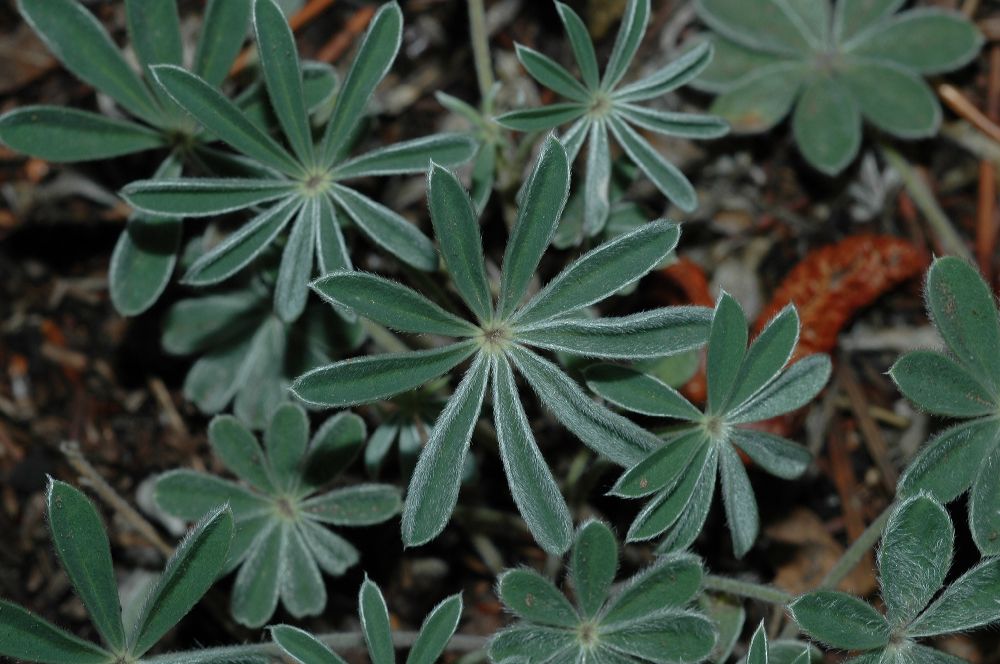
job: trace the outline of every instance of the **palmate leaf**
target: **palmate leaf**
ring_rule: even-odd
[[[319,615],[327,601],[321,570],[339,576],[358,561],[359,553],[350,543],[321,525],[366,526],[383,522],[399,513],[401,500],[396,487],[372,484],[353,485],[318,494],[316,490],[342,472],[358,454],[367,437],[364,421],[354,414],[340,413],[328,419],[309,440],[309,419],[301,406],[286,403],[274,410],[264,434],[264,450],[246,427],[230,416],[216,417],[210,426],[210,443],[225,464],[236,474],[254,483],[254,490],[201,472],[174,470],[158,478],[153,496],[162,510],[179,518],[192,519],[227,502],[233,507],[237,531],[224,572],[240,568],[233,587],[231,606],[234,617],[245,625],[260,626],[269,620],[280,601],[293,617]]]
[[[563,136],[569,160],[575,159],[584,142],[588,143],[584,182],[584,225],[591,236],[604,229],[609,217],[610,164],[609,131],[629,156],[647,175],[669,200],[685,211],[692,211],[697,206],[697,196],[690,182],[633,128],[631,124],[666,134],[692,138],[719,137],[728,131],[726,124],[715,118],[674,113],[664,113],[640,107],[635,103],[661,96],[695,77],[711,60],[711,45],[702,44],[646,79],[623,87],[618,87],[636,53],[647,27],[650,11],[650,0],[629,0],[604,76],[599,76],[594,47],[584,24],[577,14],[566,5],[557,2],[557,9],[569,39],[583,79],[582,83],[556,62],[534,50],[517,44],[517,57],[528,73],[540,83],[569,100],[534,109],[514,110],[496,118],[502,126],[519,131],[538,131],[573,122]]]
[[[698,612],[686,608],[701,586],[702,570],[699,560],[687,554],[671,555],[644,569],[623,584],[617,593],[610,590],[617,562],[617,543],[606,524],[590,520],[578,530],[571,556],[571,575],[579,607],[575,607],[549,580],[530,569],[508,570],[500,576],[497,591],[505,606],[521,620],[493,636],[489,650],[492,661],[521,661],[510,657],[523,657],[525,661],[577,662],[699,662],[710,652],[716,636],[711,622]]]
[[[550,136],[524,189],[523,203],[505,253],[497,307],[493,307],[473,204],[454,176],[434,166],[428,178],[431,218],[441,238],[443,253],[457,289],[478,323],[466,322],[408,288],[369,274],[336,272],[317,281],[314,288],[331,303],[392,328],[418,334],[435,334],[458,339],[457,343],[420,351],[348,359],[299,377],[291,390],[306,403],[329,406],[371,402],[413,390],[475,355],[471,366],[435,423],[414,470],[403,514],[403,541],[409,546],[421,545],[438,535],[447,523],[458,496],[461,466],[492,374],[495,425],[503,463],[513,498],[537,542],[549,552],[562,553],[570,546],[571,519],[556,482],[539,451],[516,390],[513,371],[521,373],[558,420],[598,453],[624,465],[633,463],[660,444],[655,436],[594,402],[560,368],[526,348],[530,345],[582,354],[632,359],[676,353],[702,344],[708,328],[707,310],[692,308],[661,309],[627,317],[582,323],[565,315],[606,298],[660,264],[676,244],[680,230],[668,221],[645,225],[595,249],[573,263],[523,306],[519,305],[553,233],[566,198],[569,174],[565,150]],[[383,423],[372,459],[380,459],[394,438],[413,430],[405,416]],[[410,434],[416,449],[422,447],[418,436]]]
[[[711,503],[717,470],[720,474],[723,501],[736,555],[740,558],[752,547],[760,526],[755,497],[737,448],[743,450],[766,471],[786,479],[798,478],[805,470],[812,457],[807,450],[778,436],[740,426],[783,414],[804,405],[820,391],[830,376],[830,361],[825,355],[809,356],[786,368],[798,338],[799,322],[794,308],[786,308],[765,327],[748,349],[747,322],[739,303],[723,292],[710,318],[699,313],[700,324],[707,327],[708,345],[706,364],[708,400],[704,414],[661,380],[630,368],[599,364],[585,370],[590,388],[621,408],[649,416],[669,417],[690,423],[676,429],[630,465],[612,489],[613,494],[633,498],[651,496],[650,502],[641,510],[629,530],[628,540],[645,540],[670,530],[660,549],[672,552],[689,545],[701,530]]]
[[[754,0],[741,4],[732,0],[698,0],[698,14],[714,33],[709,38],[716,47],[716,59],[696,86],[720,94],[711,108],[730,122],[736,131],[756,133],[770,129],[793,108],[793,133],[803,157],[818,170],[830,176],[840,173],[853,161],[860,147],[862,117],[883,131],[906,140],[935,135],[941,122],[941,108],[922,75],[953,70],[969,63],[984,43],[975,26],[961,14],[930,8],[912,9],[893,16],[905,3],[898,0],[837,1],[832,17],[830,1],[799,3]]]

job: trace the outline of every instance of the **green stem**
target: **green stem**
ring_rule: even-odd
[[[480,95],[481,99],[485,100],[489,98],[494,82],[489,49],[489,38],[486,25],[484,4],[483,0],[468,0],[468,6],[472,49]]]
[[[772,586],[743,581],[737,579],[709,574],[704,578],[703,585],[705,589],[779,605],[786,605],[794,599],[792,595]]]
[[[948,253],[962,258],[970,262],[974,262],[972,254],[938,203],[933,193],[926,183],[904,157],[894,149],[882,143],[881,150],[887,161],[900,176],[914,203],[921,211],[925,217],[942,250]]]
[[[894,505],[890,504],[847,549],[838,561],[822,580],[818,588],[820,590],[827,590],[834,589],[853,570],[866,554],[876,543],[881,536]]]
[[[281,649],[275,643],[267,642],[256,644],[167,653],[141,660],[146,664],[208,664],[212,662],[282,662]],[[314,635],[333,650],[346,650],[364,647],[365,643],[363,634],[359,632],[336,632]],[[445,649],[456,652],[471,652],[484,649],[488,642],[488,637],[460,634],[452,636]],[[411,631],[397,631],[392,633],[393,644],[395,648],[411,648],[416,640],[419,632]]]

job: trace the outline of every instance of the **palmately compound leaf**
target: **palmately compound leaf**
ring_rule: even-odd
[[[292,33],[274,0],[253,0],[254,25],[269,108],[282,132],[278,139],[258,119],[258,113],[226,98],[212,83],[175,65],[163,64],[151,68],[161,89],[199,125],[238,152],[240,158],[253,164],[260,177],[210,178],[184,177],[158,181],[148,180],[131,183],[121,193],[134,206],[150,215],[215,215],[254,208],[257,215],[191,266],[183,279],[194,285],[214,284],[238,274],[287,234],[279,266],[274,305],[275,314],[287,324],[297,320],[305,310],[310,278],[316,271],[349,270],[352,266],[338,225],[348,220],[377,246],[414,268],[430,272],[438,267],[433,245],[414,224],[395,211],[352,188],[349,182],[368,176],[426,172],[432,162],[454,165],[472,158],[476,145],[467,135],[443,134],[401,142],[352,159],[348,158],[349,141],[376,86],[386,74],[398,51],[402,30],[402,14],[396,2],[385,3],[376,13],[334,105],[321,139],[313,140],[307,92]]]
[[[935,260],[927,275],[926,292],[929,314],[944,340],[947,352],[919,350],[904,354],[891,368],[890,374],[902,393],[917,406],[931,413],[960,418],[964,420],[934,437],[916,457],[900,480],[900,493],[908,497],[928,490],[941,502],[948,502],[970,489],[969,522],[975,543],[986,556],[1000,554],[1000,491],[997,487],[997,469],[1000,465],[1000,422],[997,418],[1000,396],[1000,317],[992,293],[975,268],[958,258],[946,257]]]
[[[654,377],[630,367],[596,364],[585,369],[589,388],[616,406],[642,415],[668,417],[682,422],[631,465],[614,486],[611,494],[633,498],[651,496],[649,504],[638,514],[628,534],[628,540],[645,540],[667,532],[661,550],[671,551],[688,547],[702,528],[714,493],[715,475],[719,475],[723,500],[736,554],[741,557],[752,547],[759,528],[756,500],[737,448],[743,451],[764,470],[781,478],[794,479],[804,472],[811,458],[808,450],[790,440],[744,426],[795,410],[809,402],[826,384],[831,370],[829,358],[822,355],[808,356],[786,367],[798,338],[799,321],[794,308],[788,307],[772,320],[748,348],[747,320],[737,301],[723,292],[709,322],[707,358],[708,401],[704,414],[675,390]]]
[[[571,45],[583,81],[577,81],[564,67],[537,51],[517,44],[517,57],[529,74],[541,84],[570,100],[537,108],[511,111],[496,118],[501,125],[519,131],[539,131],[570,124],[562,136],[572,162],[583,145],[587,144],[583,219],[588,236],[594,236],[604,229],[610,214],[611,165],[609,151],[609,134],[613,136],[631,159],[669,200],[687,213],[697,208],[697,194],[688,179],[632,126],[671,136],[699,139],[716,138],[728,133],[728,125],[717,117],[682,113],[661,114],[636,104],[663,95],[686,84],[708,65],[712,57],[712,47],[706,43],[644,79],[625,85],[620,85],[645,33],[650,13],[650,0],[629,0],[613,49],[602,78],[598,78],[595,50],[582,20],[569,6],[557,2],[557,8]]]
[[[154,497],[161,509],[181,519],[193,519],[223,503],[229,503],[235,522],[235,538],[225,562],[224,572],[239,568],[233,589],[231,609],[238,621],[253,626],[264,625],[271,616],[279,600],[293,616],[317,615],[325,607],[326,597],[321,571],[338,577],[359,560],[357,549],[323,525],[362,526],[380,523],[398,514],[401,499],[396,488],[379,484],[361,484],[320,492],[320,488],[341,473],[358,456],[368,437],[364,421],[352,413],[338,413],[327,420],[310,439],[306,412],[298,405],[287,403],[274,410],[265,433],[263,449],[251,432],[232,416],[215,417],[209,428],[210,444],[223,463],[247,484],[241,484],[196,471],[176,470],[162,475],[155,484]]]
[[[433,226],[440,235],[442,257],[473,320],[462,319],[417,292],[374,275],[336,271],[313,283],[314,290],[336,307],[405,332],[451,337],[454,342],[415,351],[358,357],[331,364],[300,376],[291,386],[298,399],[315,406],[336,407],[397,398],[446,374],[465,376],[441,410],[416,463],[403,511],[402,534],[406,546],[420,545],[436,537],[446,525],[458,498],[463,463],[491,381],[494,423],[506,476],[516,505],[540,547],[561,555],[571,545],[572,519],[557,482],[543,459],[517,391],[514,372],[522,374],[554,416],[594,451],[624,466],[634,463],[660,443],[655,436],[590,399],[573,378],[531,349],[556,350],[577,356],[634,359],[666,356],[696,348],[704,342],[710,321],[707,310],[694,307],[661,308],[633,316],[582,321],[569,314],[601,302],[626,285],[634,283],[663,261],[677,243],[680,229],[665,220],[645,224],[584,254],[523,303],[536,270],[555,232],[567,198],[570,174],[565,151],[557,139],[549,136],[524,188],[522,203],[504,255],[497,303],[492,300],[474,205],[453,174],[435,165],[427,180]],[[413,427],[387,421],[378,430],[374,458],[381,458],[394,437]],[[471,358],[469,370],[462,365]]]
[[[712,622],[689,605],[702,585],[702,569],[699,559],[686,554],[665,556],[624,583],[618,592],[611,591],[617,560],[617,541],[606,524],[590,520],[578,530],[571,554],[571,581],[575,589],[577,605],[573,605],[552,582],[532,570],[518,569],[505,571],[498,583],[498,593],[505,606],[517,616],[519,621],[494,635],[489,651],[492,661],[551,661],[638,662],[699,662],[712,650],[716,637]]]
[[[391,632],[388,612],[382,592],[377,585],[366,576],[359,592],[358,603],[358,612],[370,661],[374,664],[392,664],[396,661],[394,653],[395,645]],[[425,619],[418,632],[407,657],[406,664],[435,664],[456,631],[461,616],[463,605],[461,595],[452,595],[439,603]],[[271,638],[283,653],[299,664],[344,664],[344,660],[319,638],[301,629],[287,625],[278,625],[270,628]]]
[[[14,150],[54,162],[71,162],[103,159],[159,149],[170,151],[152,177],[157,180],[179,177],[181,164],[196,162],[212,153],[205,136],[185,116],[155,82],[149,68],[155,64],[182,65],[181,34],[175,0],[126,1],[126,30],[142,71],[136,72],[97,20],[79,0],[25,0],[17,4],[23,17],[70,72],[111,98],[136,119],[107,117],[90,111],[50,106],[23,106],[0,116],[0,140]],[[180,243],[179,219],[138,213],[132,216],[116,245],[108,278],[113,306],[123,315],[136,315],[148,309],[161,295],[173,272]],[[246,1],[212,0],[206,6],[193,69],[216,86],[224,79],[246,36],[250,7]]]
[[[914,642],[918,638],[963,632],[1000,621],[1000,608],[995,598],[1000,582],[1000,566],[995,559],[987,559],[941,590],[951,562],[954,533],[947,511],[928,493],[921,493],[898,502],[889,516],[878,554],[879,580],[886,609],[885,617],[865,601],[843,593],[825,590],[807,593],[794,601],[788,609],[801,629],[818,641],[834,648],[861,651],[857,662],[954,662],[962,661]]]
[[[984,39],[972,22],[958,13],[935,9],[915,8],[895,14],[906,3],[853,0],[814,0],[805,4],[771,0],[697,0],[698,15],[711,31],[699,44],[714,44],[715,58],[693,85],[718,95],[710,110],[728,121],[736,133],[757,133],[769,130],[791,112],[794,137],[805,160],[824,174],[837,175],[855,159],[861,143],[862,118],[884,132],[908,140],[935,135],[942,119],[941,108],[922,75],[952,71],[969,63],[980,50]]]
[[[47,494],[47,507],[51,532],[58,556],[70,579],[70,583],[82,600],[107,649],[74,636],[13,603],[0,600],[0,655],[28,662],[43,664],[111,664],[124,661],[138,661],[163,635],[183,618],[215,582],[224,563],[234,532],[232,512],[227,505],[221,505],[204,516],[177,547],[146,599],[136,620],[124,628],[107,536],[95,507],[80,491],[62,482],[50,479]]]

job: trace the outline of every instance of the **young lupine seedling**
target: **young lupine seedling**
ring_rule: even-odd
[[[533,109],[512,111],[497,118],[502,125],[518,131],[539,131],[571,123],[562,138],[572,162],[586,141],[588,145],[584,190],[584,226],[589,237],[604,228],[609,212],[609,185],[611,174],[609,131],[628,155],[667,198],[683,210],[692,211],[697,207],[697,194],[688,179],[641,135],[636,128],[667,135],[698,139],[715,138],[728,133],[725,121],[712,116],[661,111],[639,104],[662,96],[682,86],[698,75],[712,58],[711,46],[703,44],[652,75],[627,85],[620,84],[637,51],[646,29],[650,12],[650,0],[629,0],[609,61],[600,77],[594,47],[584,23],[572,9],[560,2],[556,5],[577,61],[582,80],[578,80],[550,57],[522,45],[517,45],[517,57],[533,78],[569,101]]]
[[[16,151],[54,162],[73,162],[104,159],[157,149],[169,149],[169,155],[156,170],[155,178],[169,179],[180,175],[182,162],[190,160],[194,152],[211,152],[196,136],[195,127],[152,81],[149,68],[161,62],[181,66],[184,54],[175,0],[126,0],[127,32],[143,73],[135,72],[101,25],[79,0],[19,0],[20,13],[68,70],[116,102],[135,119],[112,118],[88,111],[54,106],[25,106],[0,116],[0,140]],[[134,316],[150,307],[163,291],[173,271],[181,239],[180,220],[138,213],[132,216],[113,253],[109,276],[111,300],[119,312]],[[211,86],[218,86],[224,79],[245,37],[249,19],[249,3],[243,0],[211,0],[207,6],[192,69]]]
[[[155,501],[165,512],[183,519],[195,519],[227,502],[233,511],[236,533],[223,573],[239,568],[231,597],[231,613],[241,623],[256,627],[263,625],[273,614],[279,600],[294,617],[318,614],[326,605],[326,592],[320,570],[337,577],[358,562],[359,552],[348,542],[323,524],[354,527],[382,523],[398,513],[401,499],[395,487],[366,483],[321,493],[321,488],[343,471],[363,448],[366,436],[364,421],[352,413],[341,413],[328,419],[309,441],[309,419],[300,405],[284,404],[275,411],[265,434],[263,451],[253,434],[231,416],[216,416],[209,428],[209,440],[215,454],[246,485],[196,471],[176,470],[162,475],[155,484]]]
[[[330,308],[313,302],[294,324],[285,323],[274,315],[270,289],[255,279],[247,288],[182,300],[173,305],[166,315],[161,343],[164,349],[172,355],[198,355],[186,376],[183,388],[185,398],[193,402],[204,414],[216,414],[230,406],[238,419],[253,429],[263,429],[274,409],[289,398],[288,387],[295,375],[322,365],[357,348],[363,342],[363,331],[358,321],[348,322]]]
[[[660,550],[684,549],[692,543],[700,531],[709,512],[718,473],[735,555],[742,556],[752,547],[758,533],[759,521],[755,497],[738,450],[745,452],[762,469],[785,480],[801,476],[812,458],[806,449],[786,439],[748,426],[792,411],[809,402],[826,384],[832,367],[826,355],[811,355],[785,368],[798,339],[799,319],[793,306],[782,309],[747,349],[747,322],[741,306],[729,295],[723,292],[714,311],[707,349],[708,400],[704,413],[664,382],[631,368],[608,364],[592,366],[587,372],[588,385],[608,401],[624,409],[644,415],[682,420],[683,424],[666,435],[666,440],[621,476],[610,493],[627,498],[653,497],[634,521],[628,533],[628,541],[647,540],[671,529]]]
[[[437,269],[436,254],[430,241],[401,215],[344,184],[366,176],[425,172],[431,160],[454,165],[470,159],[476,144],[465,135],[434,135],[385,147],[354,158],[347,158],[368,101],[394,60],[401,42],[402,14],[396,3],[386,3],[375,15],[352,66],[340,90],[321,139],[315,142],[303,95],[302,79],[293,35],[275,0],[254,0],[253,22],[267,94],[287,144],[283,145],[255,125],[241,109],[198,76],[173,65],[153,66],[152,72],[166,93],[201,125],[264,170],[258,178],[187,178],[139,181],[126,186],[122,195],[139,210],[161,216],[211,216],[252,208],[260,211],[247,223],[192,264],[182,281],[199,287],[218,283],[241,271],[273,243],[289,224],[275,291],[275,311],[282,320],[293,321],[304,311],[314,259],[320,274],[352,268],[339,217],[345,215],[374,242],[407,264],[424,271]]]
[[[634,359],[680,352],[704,343],[709,311],[696,307],[663,308],[625,317],[581,320],[572,313],[601,301],[644,275],[673,250],[680,233],[676,225],[660,220],[598,247],[574,261],[524,304],[520,304],[553,234],[566,201],[570,174],[565,150],[556,139],[549,137],[525,186],[522,204],[503,259],[498,301],[494,304],[487,276],[478,223],[470,198],[452,173],[435,165],[429,176],[428,193],[431,217],[445,263],[457,291],[475,318],[471,321],[454,315],[413,290],[371,273],[335,272],[316,281],[312,287],[327,301],[399,331],[457,338],[456,342],[426,350],[352,358],[305,374],[296,380],[291,390],[309,405],[335,407],[378,401],[423,385],[473,357],[472,363],[438,419],[415,468],[405,502],[402,523],[403,541],[409,546],[423,544],[440,534],[456,504],[464,462],[491,376],[494,421],[502,459],[513,499],[538,543],[548,551],[559,553],[570,547],[573,523],[558,485],[538,449],[515,384],[514,369],[523,375],[555,417],[596,452],[621,465],[633,465],[659,443],[658,438],[593,402],[571,378],[528,347],[560,351],[579,356]]]
[[[959,418],[965,421],[936,435],[917,456],[900,479],[899,493],[904,496],[927,491],[946,504],[970,489],[969,522],[973,538],[984,555],[1000,555],[1000,386],[1000,321],[993,293],[974,267],[959,259],[946,256],[935,261],[928,273],[925,292],[929,315],[944,341],[948,352],[918,350],[904,354],[889,371],[902,393],[919,408],[936,415]]]
[[[366,577],[359,594],[359,615],[371,664],[393,664],[396,660],[388,612],[384,598],[378,586]],[[425,620],[406,658],[406,664],[435,664],[457,628],[463,605],[461,595],[457,594],[445,599],[435,607]],[[346,662],[316,637],[300,629],[286,625],[278,625],[270,628],[272,639],[292,661],[298,664],[346,664]]]
[[[862,117],[883,132],[908,140],[935,135],[941,122],[941,110],[934,93],[921,76],[954,70],[972,61],[984,42],[976,27],[959,13],[929,8],[914,9],[895,15],[905,0],[840,0],[834,7],[826,0],[803,3],[768,0],[697,0],[699,16],[713,31],[709,40],[715,47],[715,59],[693,86],[720,94],[710,110],[728,120],[736,133],[755,133],[770,130],[794,108],[792,122],[795,141],[806,160],[824,174],[835,175],[852,162],[862,141]]]
[[[700,589],[703,573],[699,559],[689,554],[677,553],[662,557],[624,583],[618,592],[610,592],[618,567],[618,542],[609,528],[599,521],[589,521],[578,530],[570,557],[568,577],[576,600],[575,607],[551,581],[530,569],[509,570],[499,577],[498,594],[505,606],[519,618],[519,622],[497,633],[491,642],[489,654],[493,662],[523,661],[529,664],[545,662],[592,662],[599,664],[700,662],[709,654],[715,642],[716,634],[712,622],[689,605]]]
[[[790,605],[789,610],[797,623],[812,638],[830,647],[859,653],[851,662],[858,664],[963,664],[964,660],[917,643],[922,638],[965,632],[997,622],[1000,618],[1000,558],[986,559],[940,591],[953,561],[954,530],[946,510],[928,494],[919,494],[905,500],[895,508],[887,523],[877,558],[882,599],[885,606],[884,615],[869,604],[851,595],[834,591],[818,591],[805,594]]]
[[[233,517],[229,507],[221,506],[206,513],[180,544],[168,561],[134,621],[124,621],[111,557],[109,541],[98,513],[87,497],[68,484],[50,479],[47,494],[47,511],[53,543],[61,564],[102,640],[102,645],[83,640],[51,624],[20,606],[0,600],[0,655],[23,661],[50,664],[117,664],[142,661],[143,656],[188,613],[215,581],[223,565],[233,534]]]

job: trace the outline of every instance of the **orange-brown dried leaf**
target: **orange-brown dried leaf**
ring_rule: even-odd
[[[801,319],[800,339],[792,360],[814,353],[831,351],[836,347],[838,334],[848,324],[858,311],[867,307],[885,293],[901,283],[922,273],[930,262],[925,251],[902,239],[889,236],[865,234],[850,237],[835,244],[825,246],[811,252],[788,273],[758,318],[754,328],[755,335],[787,304],[794,303]]]

